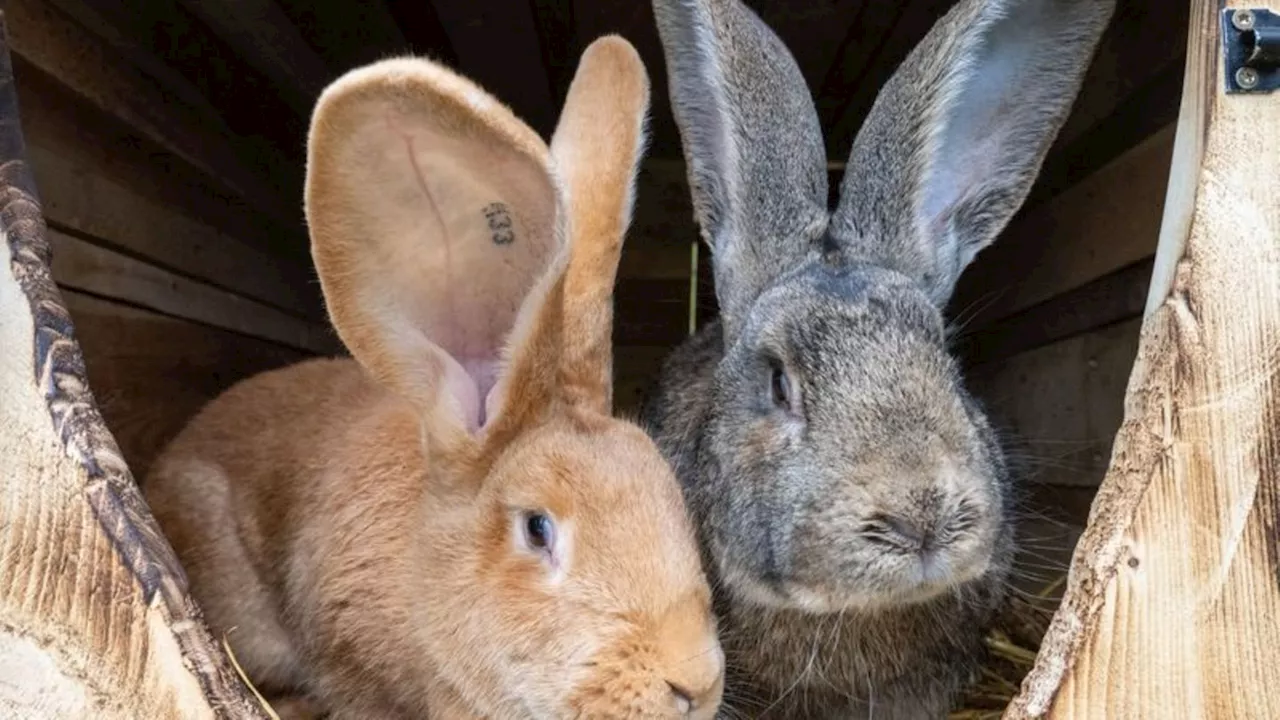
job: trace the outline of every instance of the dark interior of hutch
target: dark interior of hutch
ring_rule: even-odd
[[[73,315],[94,392],[137,478],[144,476],[156,452],[202,404],[241,377],[311,355],[343,352],[327,322],[310,258],[301,202],[306,125],[313,102],[325,84],[354,66],[406,51],[441,59],[479,82],[546,137],[550,132],[582,48],[601,34],[619,32],[638,48],[653,80],[651,142],[639,176],[637,202],[616,288],[615,365],[617,412],[633,413],[668,350],[717,313],[707,249],[699,248],[676,128],[668,104],[664,64],[649,3],[636,0],[251,0],[229,4],[176,0],[8,0],[6,9],[24,132],[55,254],[54,274]],[[955,348],[967,368],[969,383],[999,424],[1025,487],[1021,584],[1032,590],[1061,575],[1108,462],[1134,355],[1160,224],[1183,72],[1187,13],[1158,0],[1121,0],[1076,104],[1028,201],[1001,238],[964,274],[949,312]],[[792,49],[816,102],[826,137],[833,194],[856,131],[883,81],[950,4],[950,0],[747,0]]]

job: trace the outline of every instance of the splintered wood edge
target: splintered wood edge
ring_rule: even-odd
[[[1107,590],[1116,579],[1120,563],[1125,559],[1125,538],[1165,449],[1159,436],[1149,430],[1163,425],[1172,400],[1168,380],[1177,360],[1177,303],[1177,270],[1184,255],[1194,211],[1219,68],[1218,2],[1214,0],[1189,0],[1190,17],[1184,85],[1162,226],[1138,351],[1126,391],[1124,419],[1114,441],[1111,463],[1091,508],[1087,526],[1074,551],[1063,600],[1043,638],[1036,662],[1003,715],[1003,720],[1028,720],[1047,716],[1105,602]]]
[[[83,493],[103,533],[135,580],[149,606],[158,598],[164,605],[176,643],[213,709],[234,710],[242,717],[268,717],[233,670],[224,649],[215,640],[187,592],[187,580],[177,558],[150,513],[114,439],[105,424],[88,383],[82,353],[75,339],[73,323],[51,274],[51,253],[33,177],[26,162],[5,15],[0,5],[0,230],[10,248],[11,268],[33,315],[34,381],[46,401],[51,421],[69,457],[75,458],[88,479]]]

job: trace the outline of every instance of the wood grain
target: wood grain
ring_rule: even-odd
[[[1093,61],[1085,77],[1080,94],[1058,137],[1055,150],[1061,151],[1090,129],[1110,116],[1125,100],[1145,83],[1170,67],[1183,63],[1188,16],[1180,10],[1170,11],[1168,0],[1119,0],[1111,24],[1101,39]]]
[[[55,280],[61,286],[146,307],[160,312],[265,339],[294,348],[328,354],[338,352],[340,346],[330,326],[308,321],[241,296],[162,269],[145,262],[51,229],[47,232],[54,252],[53,269]]]
[[[1075,290],[1058,295],[1044,302],[976,331],[964,331],[953,344],[955,353],[966,367],[995,363],[1003,359],[1109,325],[1141,316],[1149,287],[1153,262],[1147,259],[1106,275]],[[965,318],[958,318],[957,322],[963,324]]]
[[[132,193],[147,198],[285,261],[281,267],[295,267],[300,263],[310,268],[309,242],[303,224],[283,225],[246,203],[244,199],[131,126],[79,96],[54,77],[16,56],[14,62],[18,94],[21,98],[22,128],[28,144],[55,151],[76,165],[121,185]]]
[[[972,368],[967,373],[969,387],[988,409],[992,419],[1002,430],[1012,458],[1027,469],[1027,479],[1036,483],[1088,487],[1098,485],[1106,472],[1113,439],[1122,421],[1124,392],[1136,353],[1141,318],[1135,318]]]
[[[6,459],[6,481],[0,485],[0,620],[0,716],[30,718],[55,717],[266,717],[264,711],[235,673],[224,650],[206,628],[188,593],[180,564],[149,513],[90,392],[73,327],[49,269],[50,250],[24,149],[6,28],[11,2],[0,15],[0,455]]]
[[[307,43],[288,17],[273,0],[180,0],[187,9],[202,20],[257,69],[272,80],[277,92],[287,97],[295,108],[306,114],[324,87],[333,78],[333,72]]]
[[[34,144],[29,147],[29,157],[48,221],[57,229],[93,236],[158,264],[252,298],[294,315],[324,322],[323,307],[313,282],[314,272],[291,258],[280,258],[246,245],[235,238],[175,211],[171,206],[137,194],[110,177],[99,174],[92,167],[65,157],[61,152]]]
[[[268,342],[89,296],[72,290],[61,291],[76,328],[76,336],[83,353],[88,374],[103,415],[135,477],[144,478],[156,454],[204,404],[237,381],[254,374],[304,359],[307,354]]]
[[[1170,200],[1192,205],[1170,213],[1156,258],[1156,301],[1146,317],[1110,467],[1073,560],[1067,593],[1042,646],[1039,658],[1006,718],[1256,718],[1280,716],[1280,623],[1280,527],[1280,231],[1280,210],[1273,184],[1280,171],[1280,153],[1258,151],[1260,139],[1280,137],[1280,95],[1226,96],[1223,89],[1218,1],[1192,0],[1184,92],[1193,95],[1184,104],[1178,130],[1183,147],[1201,145],[1202,152],[1178,152],[1174,176],[1194,179],[1195,193],[1170,192]],[[1278,0],[1229,0],[1225,6],[1280,9]]]
[[[500,2],[496,0],[434,0],[433,5],[467,76],[507,105],[545,139],[549,139],[560,109],[554,105],[551,80],[543,62],[533,10],[529,2]]]
[[[959,282],[950,308],[967,316],[972,327],[979,328],[1151,256],[1156,248],[1173,144],[1174,128],[1170,126],[1145,140],[1085,180],[1015,220],[991,248],[981,253]]]
[[[246,201],[288,227],[301,223],[301,212],[295,199],[301,183],[295,187],[284,164],[264,152],[246,158],[236,152],[234,139],[219,121],[197,107],[184,106],[173,94],[168,94],[121,62],[104,43],[59,13],[54,7],[36,0],[10,0],[6,4],[10,25],[9,42],[14,52],[74,90],[82,98],[123,121],[217,181]]]

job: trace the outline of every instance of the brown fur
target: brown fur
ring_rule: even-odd
[[[649,83],[633,49],[619,38],[605,38],[586,50],[551,151],[505,109],[469,82],[428,61],[399,59],[355,71],[325,90],[313,118],[306,197],[314,253],[334,325],[355,358],[310,361],[243,381],[202,410],[163,453],[146,483],[148,501],[179,555],[210,624],[228,640],[252,680],[300,717],[325,711],[335,718],[431,717],[436,718],[713,717],[719,703],[723,666],[707,587],[678,485],[651,441],[634,425],[609,417],[611,289],[642,141]],[[521,542],[525,512],[542,512],[555,519],[559,566]],[[499,243],[470,209],[494,196],[507,205],[515,241]],[[453,317],[423,306],[423,297],[455,304]],[[455,317],[487,317],[481,328],[454,326]],[[495,350],[502,352],[496,372],[487,363]]]

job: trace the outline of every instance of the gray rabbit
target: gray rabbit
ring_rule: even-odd
[[[822,132],[802,75],[782,41],[740,0],[653,0],[700,233],[711,248],[721,317],[671,354],[642,413],[674,466],[699,524],[708,571],[715,583],[731,682],[725,693],[725,717],[832,718],[930,718],[944,716],[982,661],[984,635],[1005,598],[1013,551],[1012,483],[995,436],[948,353],[942,312],[964,267],[999,234],[1022,203],[1072,105],[1115,0],[963,0],[935,25],[887,82],[855,140],[836,210],[830,212]]]

